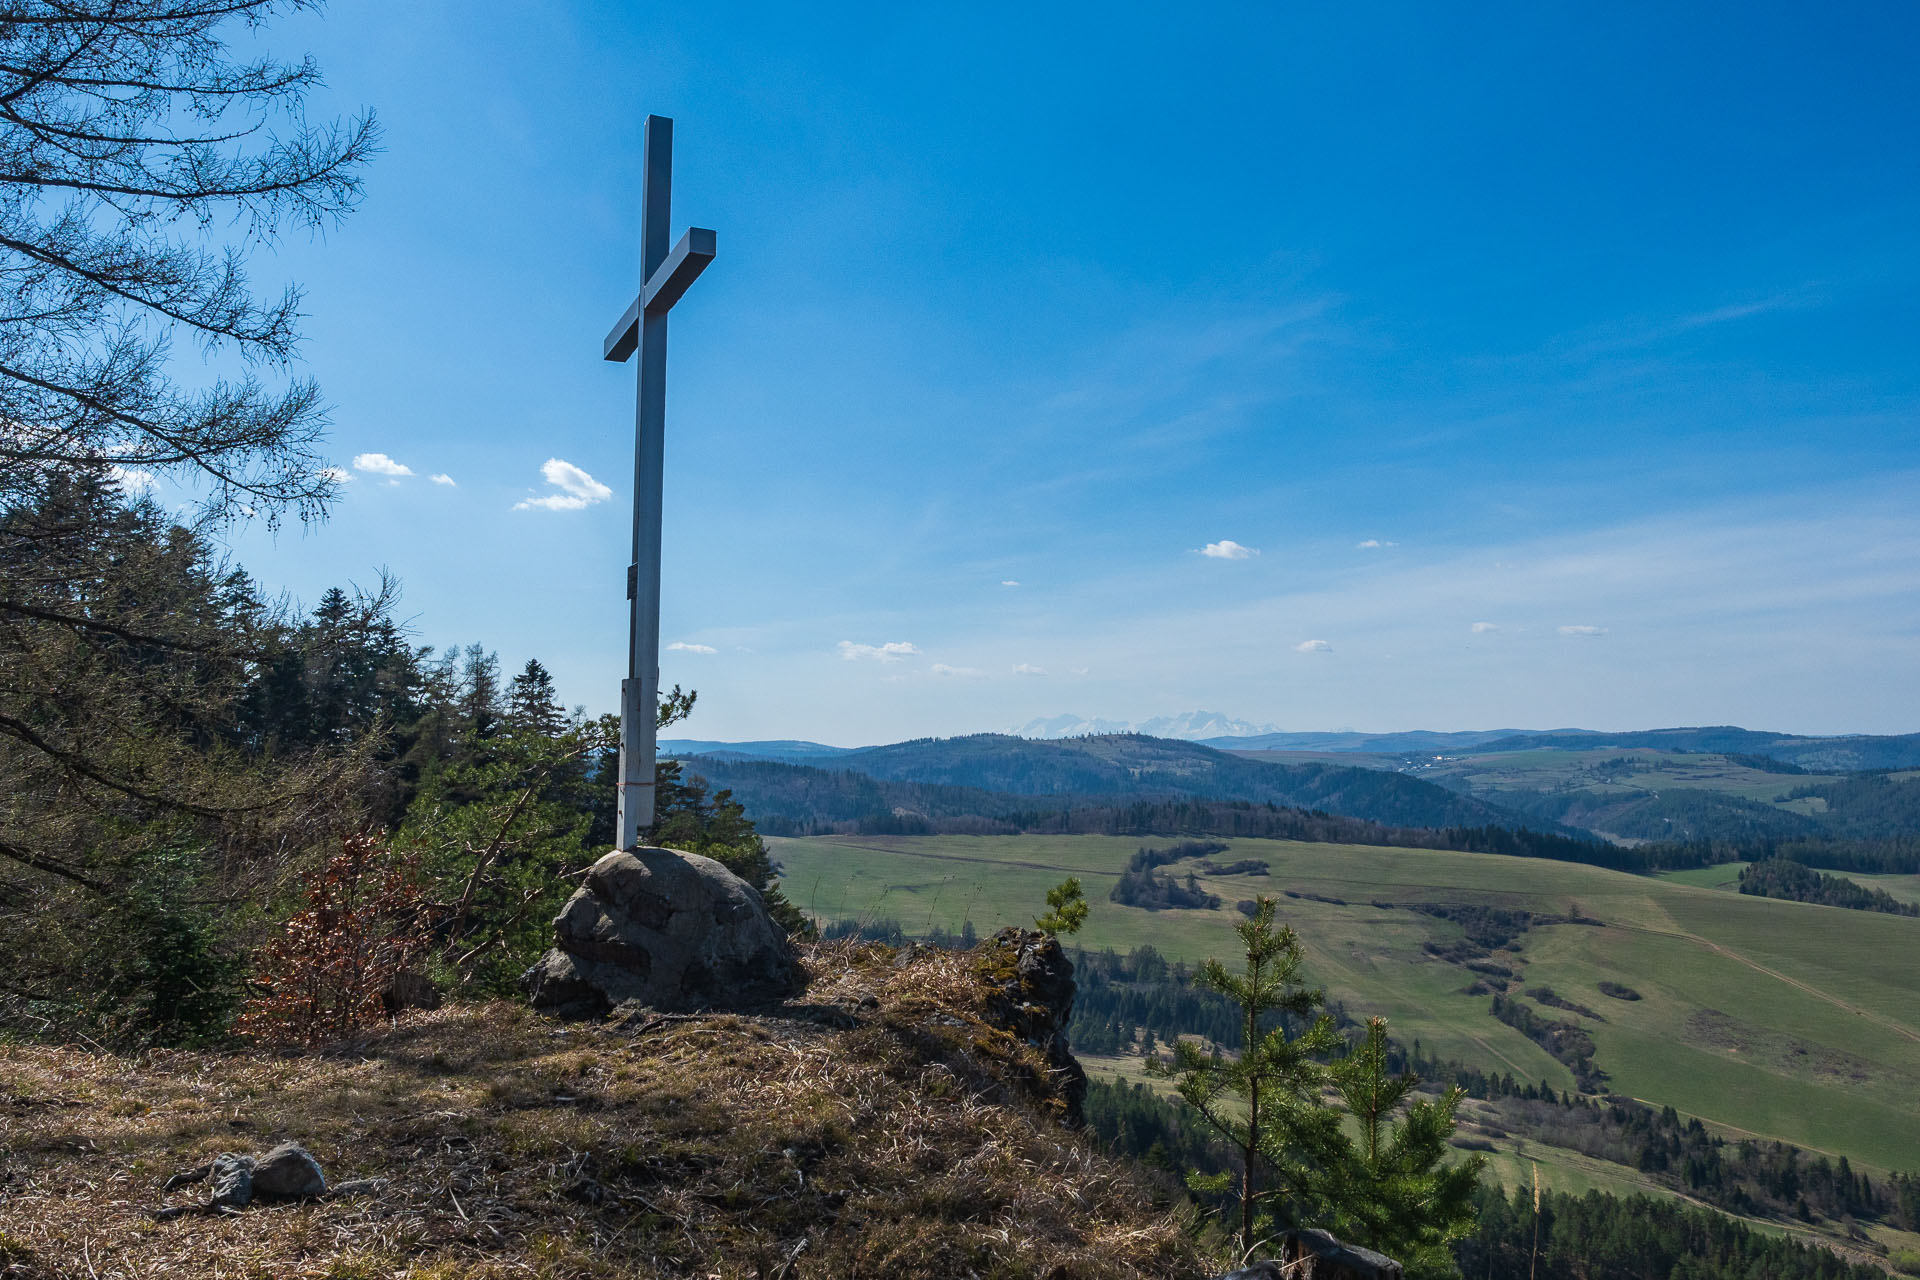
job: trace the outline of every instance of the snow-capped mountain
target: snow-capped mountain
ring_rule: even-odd
[[[1136,732],[1157,737],[1185,740],[1251,736],[1279,732],[1276,726],[1250,723],[1215,712],[1192,711],[1174,716],[1162,716],[1139,722],[1120,721],[1066,714],[1032,720],[1014,731],[1017,736],[1028,738],[1061,738],[1100,734]]]

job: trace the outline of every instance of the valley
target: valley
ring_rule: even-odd
[[[1268,893],[1303,939],[1310,976],[1352,1017],[1386,1015],[1395,1039],[1431,1058],[1566,1091],[1634,1098],[1700,1121],[1727,1138],[1779,1139],[1879,1176],[1914,1169],[1920,1145],[1920,993],[1910,979],[1920,920],[1750,897],[1723,889],[1738,868],[1710,867],[1653,878],[1569,863],[1440,850],[1235,839],[1212,862],[1266,861],[1269,875],[1200,875],[1198,883],[1224,900],[1221,909],[1148,911],[1107,900],[1139,837],[1073,836],[839,836],[770,839],[788,897],[821,920],[896,921],[908,935],[972,925],[980,934],[1032,917],[1046,889],[1068,875],[1080,877],[1093,910],[1076,943],[1093,952],[1149,945],[1172,962],[1231,957],[1235,901]],[[1534,1160],[1555,1189],[1633,1191],[1650,1183],[1644,1173],[1492,1123],[1485,1103],[1465,1110],[1464,1141],[1491,1144],[1502,1177],[1518,1176]],[[1592,1048],[1588,1059],[1557,1057],[1515,1025],[1529,1018],[1575,1026]],[[1138,1055],[1093,1056],[1090,1067],[1111,1077],[1141,1079]],[[1486,922],[1497,917],[1517,927],[1504,943]],[[1523,1013],[1494,1016],[1495,991]]]

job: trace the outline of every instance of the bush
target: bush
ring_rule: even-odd
[[[282,936],[261,949],[256,983],[265,993],[249,1002],[237,1029],[269,1042],[312,1045],[343,1038],[382,1019],[387,1013],[382,997],[425,948],[425,912],[415,859],[398,856],[371,836],[345,838],[341,852],[306,877],[307,907],[287,921]]]

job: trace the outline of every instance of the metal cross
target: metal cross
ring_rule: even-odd
[[[642,285],[639,295],[604,340],[604,359],[624,363],[638,348],[636,431],[632,561],[626,578],[631,610],[628,678],[622,683],[617,850],[637,848],[641,832],[654,824],[656,720],[659,691],[659,622],[667,324],[668,312],[715,255],[716,232],[693,227],[668,251],[672,149],[672,120],[650,115],[645,121],[642,199]]]

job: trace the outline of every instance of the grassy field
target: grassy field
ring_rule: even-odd
[[[1411,903],[1477,904],[1598,918],[1603,924],[1536,926],[1502,959],[1519,971],[1522,988],[1544,984],[1605,1017],[1601,1023],[1546,1008],[1539,1012],[1588,1026],[1611,1090],[1667,1105],[1731,1132],[1777,1137],[1884,1172],[1920,1163],[1920,987],[1911,980],[1920,920],[1746,897],[1682,879],[1635,877],[1579,865],[1461,853],[1239,840],[1219,859],[1265,858],[1271,876],[1209,878],[1206,885],[1227,902],[1223,910],[1148,912],[1106,900],[1137,838],[1023,837],[833,837],[770,840],[794,902],[824,918],[896,919],[910,934],[971,921],[980,932],[1032,919],[1048,886],[1078,874],[1095,909],[1079,940],[1093,948],[1151,943],[1173,959],[1231,954],[1234,900],[1289,890],[1341,901],[1282,898],[1282,913],[1302,936],[1312,977],[1357,1014],[1384,1014],[1402,1040],[1419,1039],[1428,1052],[1568,1088],[1568,1069],[1490,1014],[1488,996],[1464,994],[1473,975],[1422,950],[1463,936],[1453,923],[1404,909]],[[1595,985],[1605,979],[1640,992],[1639,1001],[1609,999]]]
[[[1749,864],[1738,861],[1706,867],[1659,873],[1660,879],[1673,883],[1716,889],[1738,891],[1740,872]]]

